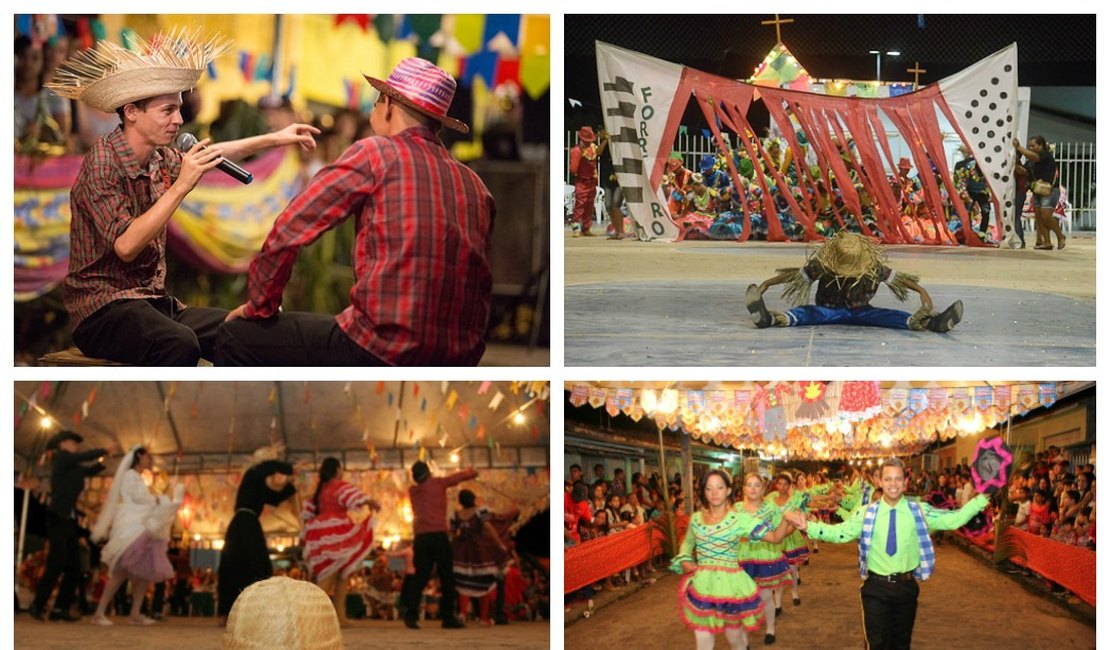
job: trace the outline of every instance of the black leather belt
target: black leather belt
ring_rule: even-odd
[[[868,570],[869,578],[873,578],[882,581],[891,582],[910,581],[916,579],[912,571],[909,572],[899,573],[888,575],[881,575]]]

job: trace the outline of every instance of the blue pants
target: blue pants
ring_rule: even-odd
[[[807,305],[794,308],[786,312],[788,326],[824,325],[837,324],[882,327],[897,329],[909,329],[908,324],[911,315],[904,311],[866,306],[854,309]]]

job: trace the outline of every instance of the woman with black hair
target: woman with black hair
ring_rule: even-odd
[[[224,624],[240,593],[252,584],[272,577],[273,571],[265,536],[259,519],[266,505],[277,506],[295,495],[296,489],[292,481],[293,467],[290,463],[273,459],[260,461],[248,468],[242,476],[237,493],[235,505],[236,510],[225,535],[225,546],[221,554],[218,570],[218,612]]]
[[[184,485],[176,485],[172,501],[168,496],[153,494],[142,477],[142,472],[152,469],[152,456],[143,446],[136,446],[129,451],[120,462],[107,499],[91,534],[94,541],[108,540],[101,552],[101,559],[108,567],[109,578],[91,623],[107,627],[114,624],[106,616],[106,609],[123,583],[130,580],[132,589],[132,599],[129,623],[136,625],[154,624],[154,619],[142,615],[141,610],[148,585],[169,579],[174,572],[167,556],[169,529],[184,496]]]
[[[381,506],[357,487],[343,480],[341,464],[337,458],[327,456],[321,464],[317,486],[312,498],[305,499],[301,516],[305,524],[302,531],[304,558],[316,583],[326,591],[331,591],[334,583],[334,603],[341,626],[347,624],[345,605],[349,577],[361,567],[362,562],[372,550],[373,532],[373,518],[366,509],[380,510]]]
[[[477,507],[475,493],[467,489],[459,491],[458,500],[460,506],[451,519],[453,565],[461,612],[464,620],[468,612],[471,597],[479,599],[479,619],[485,626],[493,623],[489,611],[494,590],[502,580],[510,559],[508,528],[519,515],[519,509],[503,514],[496,514],[483,507]]]
[[[672,561],[670,570],[683,575],[679,588],[679,607],[681,621],[694,632],[697,650],[712,650],[716,634],[724,633],[731,649],[736,650],[747,647],[747,632],[759,629],[765,618],[762,601],[756,584],[748,574],[738,566],[738,550],[741,539],[779,543],[795,529],[782,518],[776,525],[752,515],[743,508],[733,508],[730,498],[732,492],[730,477],[722,469],[709,470],[701,482],[699,495],[705,508],[693,513],[680,549]]]
[[[1026,180],[1033,195],[1033,207],[1038,230],[1044,229],[1044,241],[1037,244],[1035,248],[1045,250],[1052,250],[1051,239],[1048,232],[1054,233],[1057,238],[1057,249],[1061,250],[1065,247],[1066,239],[1054,214],[1060,195],[1060,187],[1058,177],[1058,168],[1052,152],[1043,136],[1037,135],[1029,138],[1028,147],[1022,147],[1018,138],[1013,138],[1013,145],[1016,151],[1028,160]]]

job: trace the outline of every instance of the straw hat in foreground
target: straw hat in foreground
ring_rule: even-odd
[[[222,641],[223,650],[342,650],[344,646],[336,613],[332,602],[324,591],[312,583],[279,576],[255,583],[243,591],[235,601],[230,613]]]

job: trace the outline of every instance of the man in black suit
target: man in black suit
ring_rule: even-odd
[[[78,452],[78,446],[83,440],[81,436],[71,431],[62,431],[51,438],[46,448],[52,452],[51,485],[51,496],[46,518],[46,529],[49,546],[45,572],[39,584],[30,611],[32,617],[41,621],[46,621],[46,606],[60,574],[63,580],[48,619],[74,622],[81,619],[69,613],[81,573],[80,555],[78,545],[77,500],[84,486],[86,476],[94,476],[106,468],[101,461],[110,452],[101,448]],[[82,464],[90,461],[97,461],[90,465]]]

